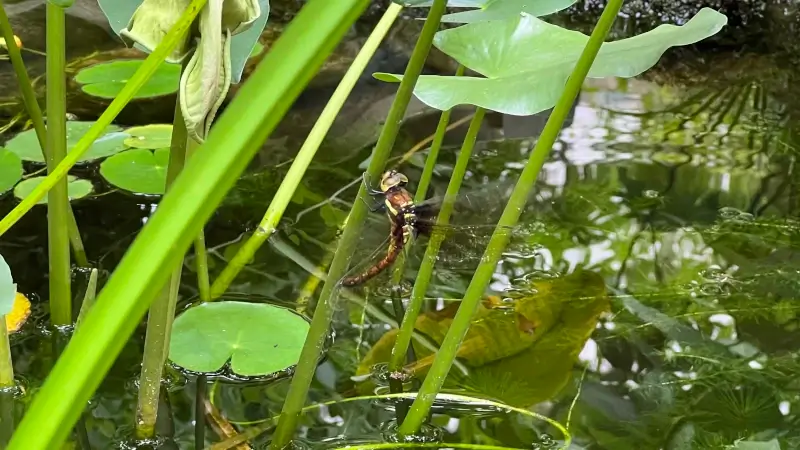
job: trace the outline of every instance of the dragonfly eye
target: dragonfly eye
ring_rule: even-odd
[[[381,190],[385,191],[394,187],[400,187],[404,186],[408,183],[408,179],[405,175],[394,170],[391,170],[384,173],[381,180],[380,186]]]

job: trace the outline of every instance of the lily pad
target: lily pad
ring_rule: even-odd
[[[10,268],[1,254],[0,256],[0,315],[7,315],[12,311],[16,295],[16,285],[13,280],[12,274]]]
[[[93,191],[93,186],[90,180],[80,179],[72,175],[68,175],[68,196],[71,201],[85,197]],[[46,177],[42,176],[27,179],[17,184],[14,190],[14,196],[21,200],[30,194],[42,181]],[[46,196],[37,202],[37,204],[46,204],[48,196]]]
[[[309,323],[298,315],[286,309],[272,305],[231,301],[201,304],[186,311],[175,320],[170,341],[169,358],[176,364],[189,370],[202,373],[215,372],[221,368],[230,360],[232,372],[244,376],[263,376],[284,370],[296,364],[309,329]]]
[[[75,81],[82,85],[80,90],[92,96],[108,99],[112,99],[116,97],[125,85],[142,64],[144,60],[117,60],[93,65],[80,70],[75,77]],[[180,78],[181,65],[163,62],[152,76],[140,89],[133,98],[150,98],[162,96],[177,92]]]
[[[22,178],[23,172],[22,162],[18,155],[4,148],[0,148],[0,193],[4,193],[11,189]]]
[[[118,188],[137,193],[157,195],[164,195],[166,187],[166,176],[169,159],[169,148],[163,148],[153,151],[146,149],[134,149],[113,156],[101,163],[100,174],[110,183]]]
[[[470,104],[506,114],[523,116],[537,113],[553,107],[560,96],[567,80],[588,40],[586,35],[549,24],[529,14],[523,13],[518,17],[502,21],[482,22],[469,24],[437,33],[433,44],[461,64],[487,77],[454,77],[422,75],[413,92],[423,103],[443,111],[461,104]],[[665,51],[671,47],[692,44],[715,34],[728,22],[725,16],[709,8],[704,8],[683,26],[662,25],[646,33],[630,38],[603,44],[588,75],[592,78],[619,77],[628,78],[638,75],[654,65]],[[376,73],[375,77],[384,81],[399,82],[403,75]]]
[[[115,125],[110,125],[105,131],[106,133],[95,141],[78,162],[85,162],[105,157],[119,152],[125,149],[124,140],[130,136],[126,133],[120,132],[121,128]],[[34,129],[29,129],[17,135],[6,143],[6,148],[17,155],[23,160],[44,163],[44,160],[39,142]],[[81,138],[91,127],[96,122],[84,121],[67,121],[66,125],[67,139],[67,148],[70,152]]]
[[[460,12],[445,15],[441,18],[441,22],[452,23],[471,23],[495,20],[503,20],[519,16],[520,13],[526,13],[538,17],[552,14],[567,8],[574,4],[578,0],[538,0],[534,1],[528,0],[452,0],[447,3],[448,7],[458,7],[479,8],[475,10]],[[405,6],[432,6],[432,0],[426,0]]]
[[[170,124],[154,124],[150,125],[133,127],[124,130],[131,136],[124,141],[125,146],[134,148],[155,149],[171,147],[171,138],[173,126]]]

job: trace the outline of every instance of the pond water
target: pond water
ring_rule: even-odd
[[[668,449],[727,448],[739,440],[766,441],[779,437],[783,449],[800,448],[798,369],[800,265],[794,245],[800,238],[794,132],[789,105],[756,80],[732,84],[672,87],[642,80],[595,80],[588,83],[540,176],[491,286],[505,307],[489,309],[484,321],[473,326],[471,353],[462,356],[470,374],[455,376],[447,396],[438,404],[424,440],[449,442],[442,448],[461,448],[458,443],[482,445],[486,448],[561,448],[567,429],[574,449]],[[298,442],[299,448],[363,448],[392,434],[394,413],[406,404],[400,399],[352,399],[372,391],[352,379],[382,358],[393,315],[388,272],[362,287],[338,291],[333,341],[314,381]],[[321,283],[308,269],[328,263],[330,247],[355,195],[368,149],[344,154],[320,154],[287,211],[280,232],[256,256],[229,289],[242,299],[294,303],[303,313],[311,311]],[[449,246],[442,250],[427,297],[428,336],[446,329],[446,319],[429,313],[458,301],[482,252],[488,226],[497,218],[534,144],[536,134],[506,139],[496,117],[488,121],[464,182]],[[0,250],[12,268],[20,291],[33,296],[33,320],[12,340],[15,370],[33,394],[56,358],[46,327],[47,259],[45,210],[40,205],[2,238]],[[98,177],[96,165],[86,165],[74,174],[95,180],[95,195],[72,203],[90,258],[101,270],[101,285],[155,208],[158,201],[117,191]],[[237,184],[205,229],[213,277],[257,224],[288,166],[293,149],[265,154]],[[84,416],[92,449],[131,445],[144,331],[143,324],[121,354]],[[270,418],[278,414],[289,381],[285,378],[271,383],[211,381],[207,389],[213,405],[235,427],[268,432],[253,433],[252,448],[267,448]],[[170,369],[160,416],[161,448],[192,448],[195,378]],[[377,212],[367,222],[356,261],[375,261],[389,230],[385,217]],[[534,327],[550,326],[519,354],[502,356],[519,336],[504,334],[526,320]],[[430,193],[444,193],[458,148],[442,151]],[[180,304],[191,302],[197,294],[192,257],[184,265]],[[416,185],[425,153],[425,148],[398,166]],[[408,251],[404,283],[412,283],[425,240]],[[435,115],[412,122],[408,135],[423,134],[437,119]],[[533,298],[543,299],[531,316],[513,314]],[[218,441],[219,423],[210,423],[205,434],[209,446]],[[76,270],[73,290],[82,293],[87,275]],[[0,204],[0,214],[9,211],[17,201],[8,195]],[[394,155],[405,153],[416,142],[399,142]],[[514,409],[478,398],[499,398]],[[414,349],[424,359],[423,345]]]

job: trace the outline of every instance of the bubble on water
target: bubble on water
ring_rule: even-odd
[[[661,195],[658,191],[654,190],[646,190],[642,192],[643,197],[650,199],[657,199],[661,197]]]
[[[753,214],[748,213],[732,207],[723,207],[718,210],[719,217],[722,221],[733,222],[751,222],[755,220]]]
[[[539,435],[538,439],[532,442],[532,449],[539,450],[550,449],[555,448],[560,444],[553,437],[546,433],[543,433]]]
[[[416,433],[411,435],[401,435],[397,432],[399,427],[395,419],[381,424],[381,433],[385,441],[391,443],[420,444],[429,444],[442,442],[443,437],[443,433],[442,429],[428,423],[424,423]]]

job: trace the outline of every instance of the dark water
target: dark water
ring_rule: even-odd
[[[644,81],[591,81],[582,94],[571,125],[563,131],[541,175],[490,288],[504,297],[511,286],[526,295],[526,280],[539,280],[539,291],[571,273],[590,272],[603,279],[610,309],[562,336],[564,344],[529,353],[519,364],[476,372],[464,394],[499,397],[520,403],[517,410],[455,396],[438,402],[428,439],[498,448],[561,448],[565,440],[562,429],[544,418],[560,423],[571,435],[573,449],[687,449],[752,448],[736,441],[779,441],[782,449],[800,448],[798,373],[800,262],[794,244],[800,242],[794,116],[785,78],[751,78],[739,83],[715,83],[710,79],[675,87]],[[391,440],[396,400],[352,399],[356,392],[352,378],[364,356],[387,330],[386,321],[392,317],[384,277],[362,289],[337,292],[336,339],[318,370],[308,404],[317,404],[304,417],[298,447],[335,448]],[[309,290],[309,266],[324,265],[339,224],[349,210],[368,150],[338,154],[322,153],[309,171],[272,244],[264,246],[229,291],[313,308],[318,288]],[[39,206],[2,238],[0,250],[13,270],[20,291],[34,296],[34,319],[12,339],[15,369],[32,394],[56,359],[46,331],[47,263],[45,210]],[[75,173],[96,180],[98,196],[73,203],[89,257],[101,270],[101,284],[156,206],[156,201],[111,190],[90,165]],[[502,127],[488,125],[475,153],[462,189],[463,197],[453,223],[492,224],[525,163],[534,139],[502,139]],[[205,229],[215,277],[246,233],[254,229],[288,167],[294,148],[264,154],[230,193]],[[86,422],[93,448],[110,448],[131,437],[144,331],[141,325],[87,409]],[[212,382],[208,387],[214,404],[239,430],[263,426],[280,411],[288,380],[265,384]],[[440,258],[428,295],[428,309],[453,303],[465,289],[487,234],[479,227],[455,236]],[[159,428],[179,448],[193,448],[194,378],[169,370]],[[565,323],[593,306],[569,301],[574,297],[601,298],[587,278],[578,278],[571,297],[556,288],[546,299],[551,308],[576,306],[576,312],[560,317]],[[383,216],[375,213],[368,222],[357,254],[366,259],[380,245],[389,228]],[[442,151],[431,194],[444,193],[458,147]],[[181,300],[184,304],[196,295],[192,257],[185,264]],[[413,180],[418,179],[425,151],[399,166]],[[422,245],[408,253],[407,280],[412,283]],[[76,271],[74,290],[81,294],[86,275]],[[268,432],[250,441],[254,448],[265,448]],[[412,127],[429,130],[435,118],[415,122]],[[568,358],[571,339],[579,341],[574,362]],[[396,156],[414,144],[413,139],[398,143]],[[8,212],[16,201],[6,196],[0,212]],[[219,440],[209,426],[206,432],[208,445]],[[583,343],[581,332],[592,335]]]

